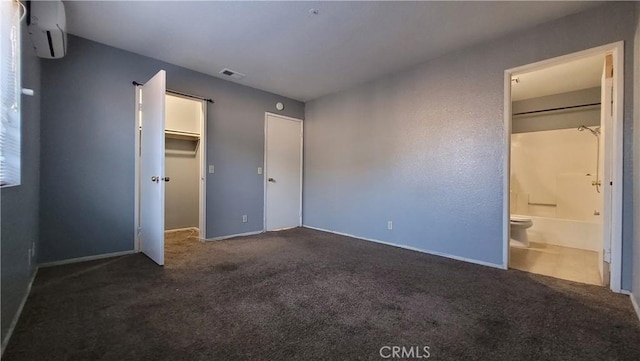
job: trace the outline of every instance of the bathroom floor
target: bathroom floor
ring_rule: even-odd
[[[529,248],[524,248],[510,247],[510,268],[572,281],[596,285],[602,285],[601,278],[599,273],[598,256],[597,252],[532,242]]]

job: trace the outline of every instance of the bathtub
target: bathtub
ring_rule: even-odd
[[[542,243],[560,246],[587,250],[601,252],[603,247],[602,235],[603,229],[601,223],[544,217],[534,216],[525,216],[532,219],[533,225],[528,230],[528,237],[531,242]]]

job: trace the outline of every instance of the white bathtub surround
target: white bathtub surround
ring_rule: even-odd
[[[602,222],[602,193],[597,193],[592,183],[596,178],[597,158],[597,138],[588,132],[579,132],[576,128],[512,134],[511,161],[511,213],[531,216],[546,217],[593,222]]]
[[[602,224],[603,202],[602,193],[598,193],[592,183],[596,178],[597,161],[597,138],[588,132],[580,132],[576,128],[512,134],[510,211],[531,218],[534,225],[527,230],[529,240],[536,243],[573,248],[598,252],[602,250]]]

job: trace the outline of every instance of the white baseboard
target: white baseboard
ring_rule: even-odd
[[[625,294],[629,296],[634,309],[639,320],[640,320],[640,303],[633,293],[627,290],[621,290],[621,293]]]
[[[636,297],[632,294],[631,293],[630,297],[632,304],[637,315],[639,320],[640,320],[640,306]]]
[[[306,225],[303,225],[302,227],[315,230],[326,232],[349,237],[372,242],[419,252],[423,253],[447,258],[490,267],[495,268],[504,269],[503,265],[468,258],[462,257],[440,252],[421,249],[410,246],[392,243],[369,238],[366,238],[346,233],[338,232]]]
[[[164,233],[172,233],[186,231],[199,231],[198,227],[185,227],[187,228],[182,228],[166,230],[165,229]]]
[[[265,232],[261,230],[259,231],[258,231],[243,233],[231,235],[216,237],[212,238],[204,239],[205,242],[213,241],[217,241],[231,238],[247,236],[255,235],[260,234]]]
[[[50,262],[39,264],[39,268],[44,268],[74,263],[83,262],[101,259],[115,257],[137,253],[137,251],[133,250],[124,251],[97,255],[82,257],[74,258],[65,260]]]
[[[35,270],[34,270],[25,293],[17,311],[13,318],[7,333],[5,337],[2,341],[0,349],[0,359],[1,359],[10,339],[25,305],[32,288],[33,283],[37,274],[39,268],[40,267],[36,266]]]

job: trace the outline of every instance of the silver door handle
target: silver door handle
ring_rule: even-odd
[[[152,182],[159,182],[159,177],[157,176],[152,176],[151,179]]]
[[[170,181],[170,177],[165,177],[163,178],[160,179],[166,181],[164,182],[169,182]]]
[[[268,182],[272,182],[275,183],[275,179],[273,178],[268,178]]]

